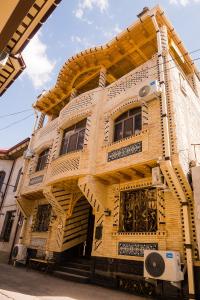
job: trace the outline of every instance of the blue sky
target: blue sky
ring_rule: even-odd
[[[27,67],[23,73],[0,99],[0,148],[8,148],[14,145],[30,135],[32,131],[34,117],[31,108],[37,97],[41,93],[43,89],[48,90],[55,84],[58,73],[62,66],[69,57],[82,50],[92,46],[104,44],[122,30],[131,24],[136,20],[136,16],[144,6],[154,7],[158,2],[157,1],[133,0],[63,0],[60,4],[26,48],[23,54]],[[163,0],[158,3],[165,9],[167,14],[183,41],[189,52],[200,48],[200,0]],[[14,113],[23,110],[27,110],[26,112],[8,117],[2,117],[5,115]],[[200,57],[200,52],[196,52],[192,58]],[[23,120],[14,126],[10,126],[13,122],[17,122]]]

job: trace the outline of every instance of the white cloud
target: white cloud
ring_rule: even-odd
[[[80,51],[90,48],[95,46],[85,37],[81,37],[77,35],[73,36],[75,35],[71,36],[71,41],[77,45],[76,50],[76,52],[80,52]]]
[[[185,6],[189,4],[200,3],[200,0],[169,0],[170,4],[181,5],[185,7]]]
[[[110,39],[112,38],[122,31],[123,30],[119,27],[118,23],[117,25],[116,23],[113,29],[109,31],[104,31],[106,30],[102,28],[103,35],[107,38]]]
[[[26,66],[26,68],[24,74],[25,74],[29,77],[33,84],[35,88],[39,88],[42,87],[50,81],[52,72],[55,66],[55,62],[52,61],[48,58],[46,50],[47,50],[47,46],[42,42],[40,38],[40,34],[36,34],[33,38],[29,43],[23,52],[23,56]]]
[[[74,12],[75,16],[80,19],[82,20],[86,20],[86,21],[88,20],[84,18],[84,15],[86,11],[94,9],[94,7],[98,8],[101,12],[101,13],[105,12],[108,8],[109,4],[109,0],[80,0],[78,4],[78,6]]]

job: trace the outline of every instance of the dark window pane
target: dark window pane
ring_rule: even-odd
[[[3,240],[5,242],[9,242],[10,236],[12,230],[12,226],[14,221],[15,215],[15,211],[7,211],[6,214],[2,230],[1,235],[1,240]]]
[[[69,137],[69,141],[68,145],[67,152],[75,151],[77,146],[77,141],[78,133],[76,133],[74,134]]]
[[[64,133],[61,147],[60,152],[61,155],[72,151],[83,149],[84,138],[85,130],[87,119],[85,119],[72,126],[64,131]]]
[[[133,118],[131,118],[124,121],[124,130],[123,137],[125,138],[130,136],[133,135]]]
[[[77,147],[77,150],[79,150],[83,149],[84,141],[85,129],[84,129],[79,132]]]
[[[122,123],[119,123],[115,125],[114,140],[115,141],[121,140],[123,137],[122,127]]]
[[[136,132],[141,131],[142,123],[141,114],[137,114],[135,117],[135,121],[134,128],[135,133],[138,133]]]
[[[80,129],[82,129],[86,127],[86,123],[87,119],[85,119],[76,124],[76,131]]]
[[[43,151],[39,156],[37,165],[36,170],[37,171],[43,170],[45,168],[48,158],[49,153],[49,149],[47,149]]]
[[[123,120],[128,117],[128,112],[125,112],[119,116],[115,121],[116,122]]]
[[[129,111],[129,116],[136,115],[134,114],[141,113],[141,108],[134,108],[130,110]]]
[[[1,171],[0,174],[0,192],[2,188],[2,186],[3,186],[6,173],[3,171]]]

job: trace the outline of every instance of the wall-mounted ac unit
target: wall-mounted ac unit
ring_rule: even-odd
[[[29,159],[33,158],[34,154],[34,151],[30,149],[26,149],[28,150],[24,151],[24,156],[23,154],[24,159]]]
[[[164,177],[161,172],[161,171],[159,166],[157,167],[152,168],[152,185],[156,187],[163,187],[164,185]]]
[[[0,53],[0,69],[4,67],[8,59],[9,55],[7,52],[3,51]]]
[[[27,247],[24,245],[20,244],[16,244],[13,249],[12,254],[12,259],[18,261],[24,261],[26,260],[27,252]]]
[[[154,98],[159,96],[161,92],[161,88],[159,82],[156,80],[149,82],[149,84],[144,86],[141,88],[140,87],[139,93],[139,97],[145,100],[145,101],[149,101],[153,99]]]
[[[144,250],[144,277],[147,278],[163,280],[173,282],[179,282],[183,280],[184,278],[183,273],[181,269],[180,253],[175,251],[168,251],[148,250]]]

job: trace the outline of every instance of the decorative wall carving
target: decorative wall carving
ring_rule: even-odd
[[[141,142],[134,143],[130,145],[114,150],[108,153],[108,159],[107,157],[108,162],[118,159],[134,154],[141,152],[142,152],[142,142],[140,141]]]
[[[44,177],[44,175],[39,175],[41,176],[37,176],[30,179],[29,184],[30,185],[34,185],[42,182]]]
[[[55,176],[61,173],[66,173],[64,172],[76,170],[79,168],[79,163],[80,159],[79,157],[77,158],[73,158],[64,160],[59,163],[60,162],[58,162],[52,166],[51,175],[51,176]]]
[[[119,242],[118,245],[118,254],[121,255],[132,256],[136,256],[143,257],[144,255],[144,250],[157,250],[158,248],[158,244],[156,243],[133,243],[123,242]]]

